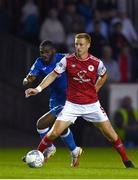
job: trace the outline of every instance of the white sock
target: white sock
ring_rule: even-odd
[[[37,128],[37,131],[40,135],[41,134],[45,133],[49,131],[49,126],[48,128],[40,129]]]
[[[73,156],[77,155],[80,148],[81,147],[76,147],[72,152],[71,151],[72,155],[75,155]]]

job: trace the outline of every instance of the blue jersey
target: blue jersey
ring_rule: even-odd
[[[58,77],[57,77],[55,81],[48,87],[50,92],[50,101],[49,103],[50,109],[56,108],[58,105],[58,109],[56,109],[56,111],[55,115],[60,112],[61,108],[65,103],[66,97],[66,85],[67,87],[66,80],[66,73],[61,73],[63,74]],[[65,55],[66,54],[56,53],[51,63],[47,65],[43,58],[40,57],[36,59],[35,63],[32,66],[30,70],[29,75],[40,76],[46,77],[49,73],[53,71],[56,65]]]

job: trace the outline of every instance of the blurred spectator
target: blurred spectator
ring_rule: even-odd
[[[120,80],[120,75],[118,63],[114,60],[112,58],[112,50],[110,46],[104,46],[102,52],[102,58],[101,58],[104,63],[104,64],[107,69],[108,77],[107,81],[110,83],[111,82],[119,82]]]
[[[96,7],[98,10],[103,12],[104,11],[108,11],[109,12],[113,11],[117,9],[117,1],[115,0],[97,0],[96,3],[97,1],[96,6]]]
[[[104,16],[104,20],[105,19],[107,23],[110,23],[111,19],[116,15],[117,7],[118,9],[118,4],[116,0],[97,0],[96,7],[96,8],[101,14],[103,18]]]
[[[21,12],[22,10],[22,17],[21,18],[22,22],[26,21],[27,18],[31,15],[33,15],[37,17],[39,16],[39,13],[37,5],[35,5],[34,0],[26,0],[26,2],[22,8]]]
[[[64,47],[65,37],[65,32],[64,28],[62,24],[58,18],[58,13],[56,9],[55,8],[51,8],[49,12],[49,16],[45,18],[44,22],[43,22],[41,27],[40,30],[40,41],[47,40],[53,41],[57,46],[57,48],[62,47]]]
[[[119,12],[119,15],[122,21],[123,27],[122,32],[127,39],[130,44],[131,44],[135,41],[138,41],[138,35],[136,31],[130,18],[128,18],[127,13],[122,11],[123,12]]]
[[[86,25],[92,18],[92,10],[93,10],[91,6],[92,5],[90,1],[91,0],[80,0],[77,5],[77,9],[80,14],[84,17]]]
[[[92,48],[91,46],[90,51],[94,56],[98,57],[101,57],[102,52],[102,48],[106,43],[107,45],[107,41],[101,33],[101,26],[100,21],[95,21],[94,24],[94,30],[91,34],[90,32],[90,35],[92,39]]]
[[[66,5],[64,10],[61,12],[60,13],[60,18],[64,26],[66,33],[69,33],[71,30],[74,19],[77,14],[76,9],[76,7],[74,3],[67,3],[67,5]],[[80,17],[79,17],[80,19],[82,18]]]
[[[117,3],[118,12],[119,11],[127,11],[127,6],[128,2],[125,0],[118,0]]]
[[[0,0],[0,32],[3,33],[9,33],[11,29],[10,24],[10,18],[8,14],[7,10],[4,5],[4,1],[2,0]]]
[[[120,75],[120,81],[123,82],[129,82],[131,78],[131,62],[132,64],[131,60],[132,61],[129,51],[129,47],[127,46],[126,46],[122,47],[122,48],[118,58],[119,67]]]
[[[88,33],[92,33],[94,30],[94,21],[99,21],[100,23],[100,28],[101,26],[100,31],[101,35],[105,36],[103,37],[107,39],[108,39],[109,28],[107,23],[103,20],[100,12],[96,10],[94,13],[94,15],[92,19],[90,20],[86,26],[85,31]]]
[[[75,34],[79,33],[80,32],[84,32],[85,27],[83,19],[81,19],[79,14],[75,14],[74,17],[72,24],[70,26],[70,32],[67,34],[66,39],[67,51],[71,53],[74,51],[74,40]]]
[[[138,144],[138,110],[135,110],[132,106],[132,101],[131,97],[127,96],[126,96],[121,100],[120,105],[120,106],[116,111],[114,115],[114,122],[116,129],[116,130],[120,136],[126,143],[129,146],[137,146]]]
[[[122,25],[122,33],[131,45],[134,45],[132,44],[136,41],[138,41],[138,35],[135,29],[131,20],[128,16],[126,12],[124,11],[119,11],[117,15],[117,16],[112,19],[112,24],[114,24],[118,22],[120,22]]]
[[[35,4],[33,0],[27,0],[23,7],[22,6],[21,13],[22,13],[21,18],[21,26],[20,31],[19,33],[21,37],[31,42],[36,42],[34,41],[38,40],[39,26],[39,13],[38,8]]]
[[[120,22],[115,22],[112,24],[112,28],[111,28],[112,30],[109,38],[111,45],[111,46],[113,50],[113,55],[114,59],[118,60],[118,57],[123,47],[124,47],[128,45],[128,42],[126,38],[122,33],[122,23]]]

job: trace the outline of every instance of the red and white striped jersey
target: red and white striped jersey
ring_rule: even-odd
[[[99,59],[90,54],[89,53],[87,58],[82,60],[75,56],[75,54],[71,54],[61,59],[61,61],[59,62],[54,70],[57,74],[61,74],[62,72],[66,71],[67,77],[67,100],[74,103],[79,104],[90,104],[96,102],[98,99],[95,87],[95,84],[98,76],[102,76],[105,74],[106,70],[106,69],[102,61]]]

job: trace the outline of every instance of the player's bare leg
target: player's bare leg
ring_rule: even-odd
[[[52,126],[54,123],[56,119],[56,117],[51,113],[49,112],[43,115],[43,116],[38,119],[37,123],[37,127],[38,131],[40,131],[46,128],[52,127]],[[60,134],[63,135],[67,133],[67,128]]]
[[[57,122],[56,120],[53,126],[46,136],[44,137],[38,147],[38,151],[39,149],[42,153],[46,147],[54,141],[52,140],[55,140],[64,130],[70,126],[71,122],[69,121],[62,121],[58,120]],[[71,153],[72,158],[71,167],[77,167],[79,164],[80,156],[82,152],[82,149],[80,147],[76,147]]]
[[[53,110],[58,109],[58,107],[53,109],[52,110],[45,114],[38,120],[37,125],[37,130],[41,137],[42,138],[46,135],[52,126],[55,121],[56,117],[55,119],[56,114],[54,112],[56,112]],[[60,137],[61,137],[64,143],[68,147],[71,152],[77,148],[76,144],[75,143],[73,135],[69,128],[67,128],[62,132]],[[51,145],[45,150],[44,155],[45,157],[45,161],[47,161],[50,157],[54,155],[56,151],[56,148],[53,144]],[[53,113],[55,114],[54,116]]]
[[[62,121],[58,121],[60,120],[56,121],[52,129],[51,128],[51,132],[49,132],[48,137],[52,139],[52,140],[58,137],[64,130],[65,129],[71,124],[69,120],[68,122]],[[78,147],[74,149],[71,153],[71,167],[78,167],[79,165],[80,157],[82,153],[82,148]]]
[[[46,128],[50,126],[52,126],[52,125],[55,121],[56,117],[52,114],[50,112],[43,115],[43,116],[38,119],[37,123],[37,127],[38,129],[42,129]]]
[[[63,131],[68,128],[71,124],[71,122],[69,121],[65,121],[57,120],[59,121],[55,121],[55,122],[51,129],[48,133],[47,136],[50,140],[54,140],[55,139],[62,134]]]
[[[95,123],[94,122],[95,126],[99,128],[103,134],[109,141],[114,142],[118,139],[118,135],[117,134],[114,130],[109,120],[101,122]]]
[[[44,152],[44,150],[48,148],[52,143],[53,145],[53,140],[57,138],[67,127],[68,129],[68,127],[70,124],[69,120],[68,122],[60,121],[55,121],[55,122],[51,129],[47,134],[47,135],[44,136],[39,145],[38,148],[43,154]]]
[[[36,126],[37,126],[37,130],[41,138],[43,138],[45,135],[50,129],[50,128],[55,121],[56,117],[52,114],[50,112],[49,110],[49,112],[43,115],[43,116],[38,119]],[[55,144],[51,144],[44,152],[45,162],[56,153],[56,147],[53,145]]]
[[[40,143],[38,147],[38,151],[39,149],[43,154],[44,152],[44,151],[48,146],[52,144],[55,139],[59,136],[60,136],[61,133],[67,128],[68,128],[71,123],[69,120],[68,122],[62,121],[55,121],[55,122],[51,129],[47,134],[48,135],[44,136]]]
[[[115,148],[120,155],[124,164],[126,168],[134,168],[134,166],[132,162],[130,161],[128,157],[124,146],[121,140],[118,136],[114,129],[113,128],[109,120],[106,121],[98,123],[95,123],[95,124],[101,131],[106,138],[112,143],[113,143],[114,148]]]

